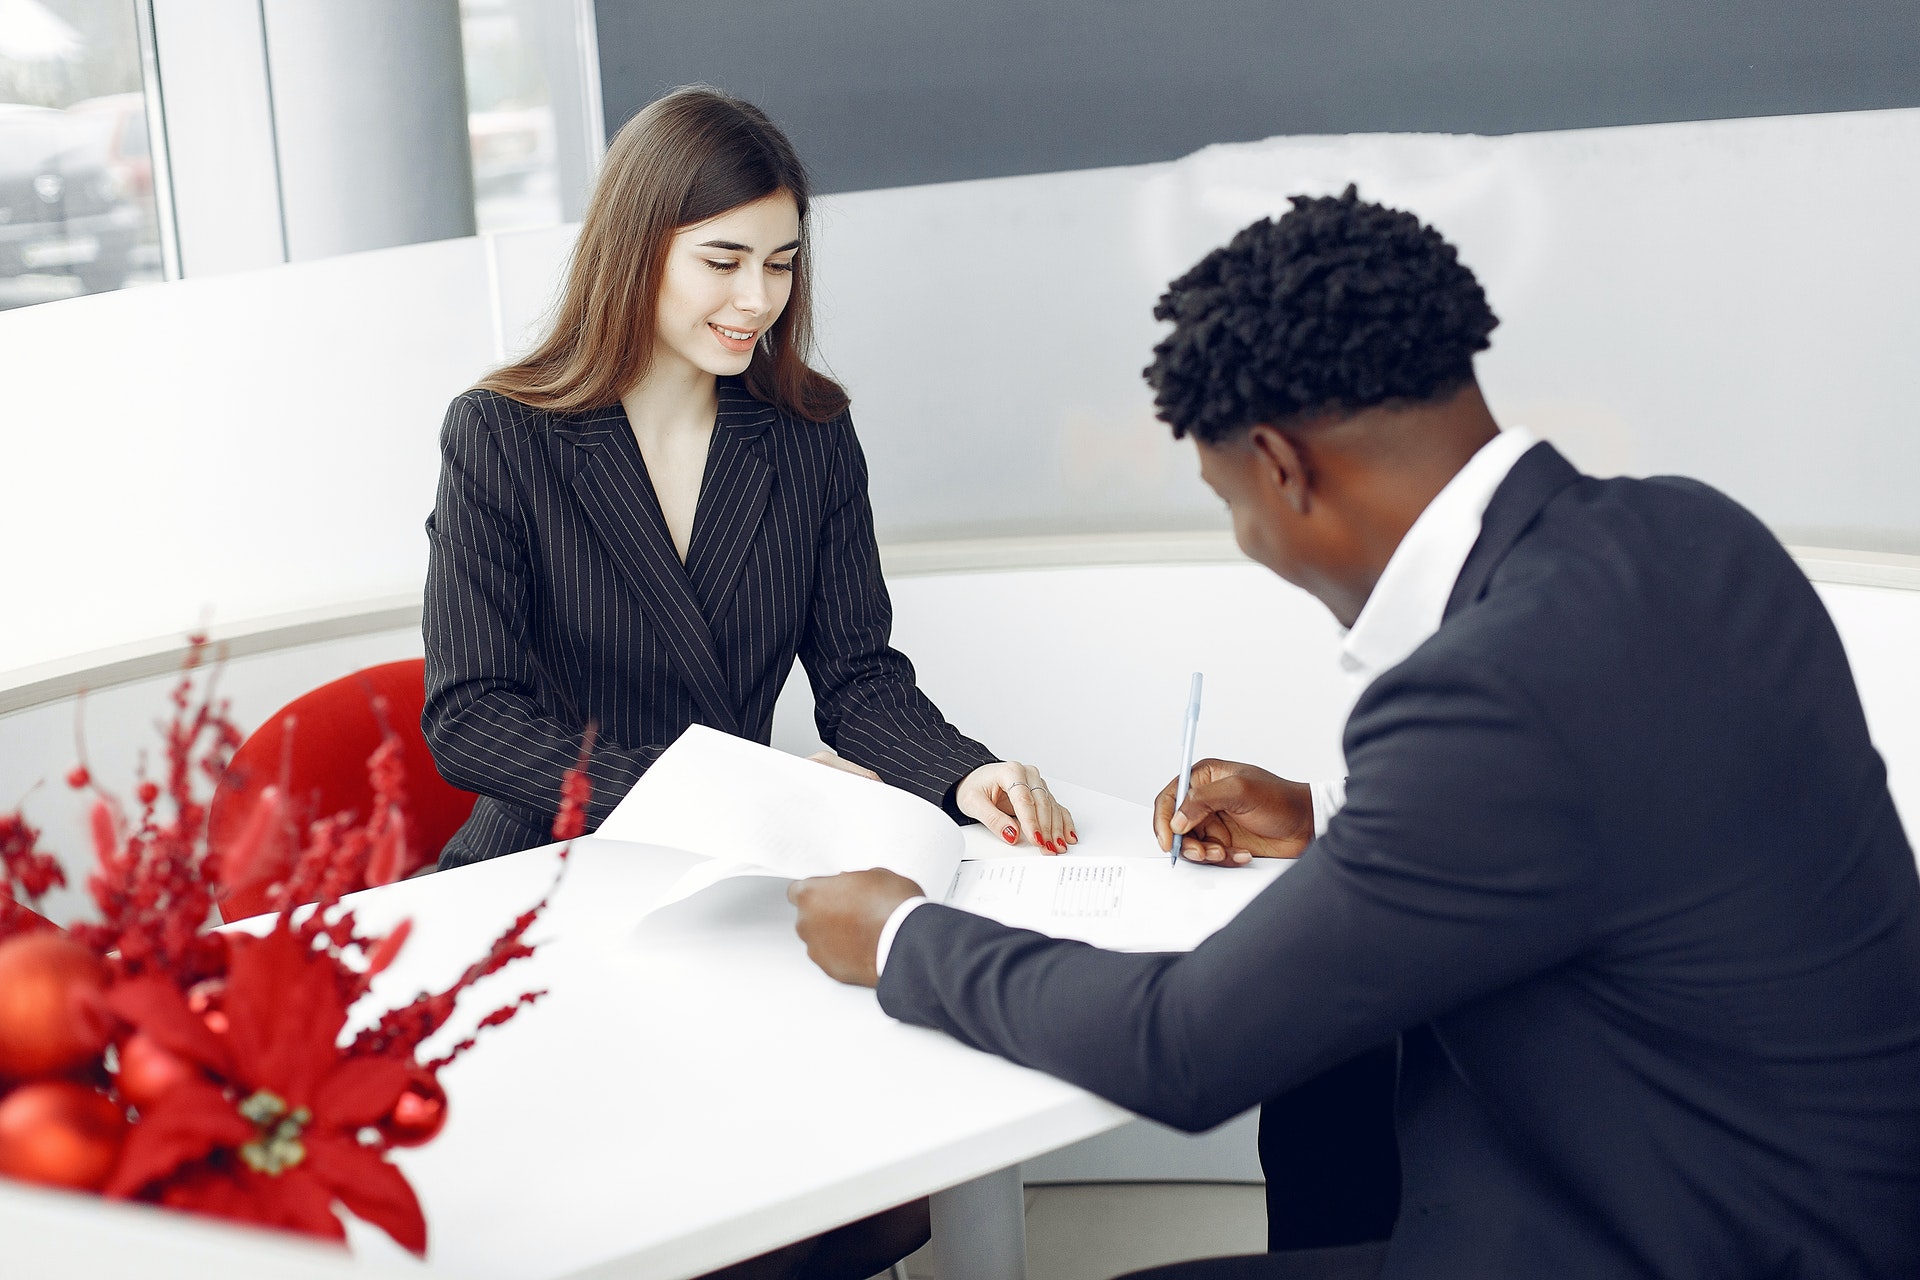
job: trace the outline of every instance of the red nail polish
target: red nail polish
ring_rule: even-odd
[[[1007,827],[1003,829],[1003,837],[1009,844],[1013,844],[1017,843],[1017,833],[1014,827]]]

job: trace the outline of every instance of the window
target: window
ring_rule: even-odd
[[[158,215],[142,78],[136,7],[130,0],[0,0],[0,309],[163,279]]]
[[[555,117],[547,69],[543,61],[544,42],[553,40],[552,13],[545,24],[537,7],[522,0],[460,0],[477,229],[484,232],[553,225],[562,221]],[[569,21],[563,32],[570,35],[571,9],[553,6],[556,15]]]

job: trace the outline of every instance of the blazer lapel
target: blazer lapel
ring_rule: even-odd
[[[710,726],[736,735],[741,730],[710,630],[668,533],[637,445],[623,411],[615,405],[584,422],[577,441],[583,456],[571,479],[574,492],[622,578],[642,602]]]
[[[752,398],[731,378],[719,382],[720,404],[689,547],[687,573],[709,625],[716,625],[725,613],[760,526],[771,493],[774,471],[766,456],[764,435],[775,419],[775,409]]]
[[[1542,441],[1523,454],[1494,492],[1482,520],[1481,532],[1466,560],[1450,594],[1442,618],[1449,617],[1481,597],[1498,566],[1550,499],[1580,478],[1580,473],[1551,445]]]

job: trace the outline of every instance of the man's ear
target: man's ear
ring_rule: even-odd
[[[1249,449],[1254,473],[1260,482],[1281,498],[1298,515],[1305,515],[1311,503],[1310,480],[1306,456],[1294,439],[1269,424],[1258,423],[1249,428],[1246,442]]]

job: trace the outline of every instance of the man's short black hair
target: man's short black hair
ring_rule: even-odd
[[[1498,323],[1475,276],[1440,235],[1411,214],[1360,200],[1351,185],[1341,197],[1291,197],[1293,208],[1278,220],[1258,220],[1173,282],[1155,307],[1155,318],[1175,322],[1143,374],[1155,391],[1157,412],[1178,438],[1188,434],[1208,443],[1220,442],[1256,423],[1280,424],[1392,402],[1427,402],[1444,397],[1473,379],[1472,361]]]

